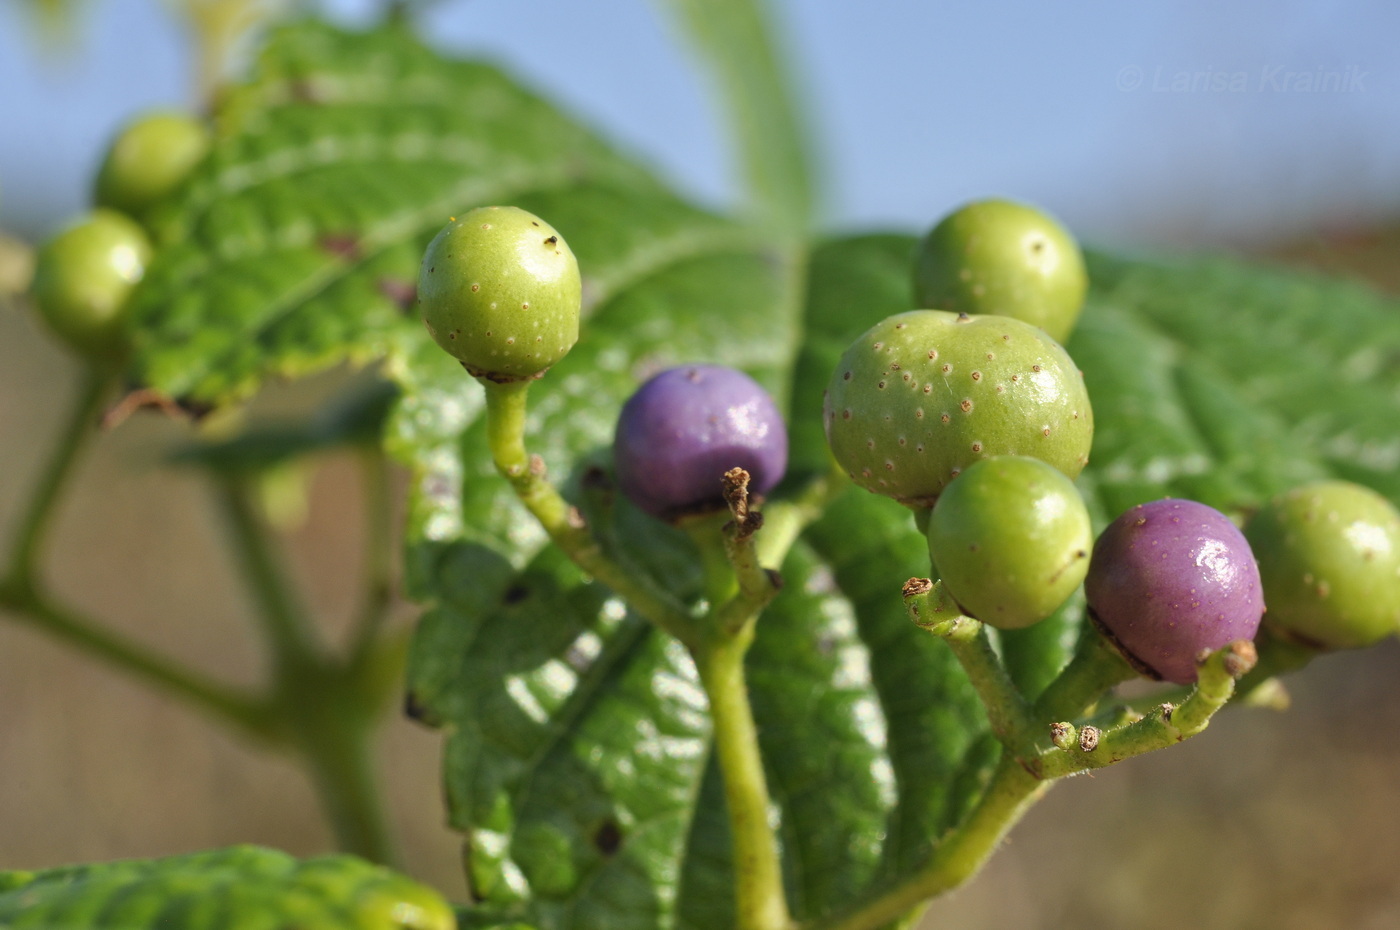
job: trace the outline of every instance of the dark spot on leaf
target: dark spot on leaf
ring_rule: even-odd
[[[291,81],[288,88],[290,97],[295,101],[308,104],[319,104],[324,102],[321,93],[313,82],[305,78],[298,78]]]
[[[358,260],[361,256],[359,245],[359,237],[352,233],[329,233],[321,237],[318,241],[318,246],[324,251],[350,261]]]
[[[406,693],[404,701],[404,715],[413,720],[432,726],[433,722],[433,717],[428,707],[424,705],[415,693],[411,690]]]
[[[514,605],[519,603],[527,598],[529,594],[528,588],[522,584],[515,584],[506,589],[502,596],[502,602],[507,605]]]
[[[413,283],[401,279],[390,277],[381,277],[376,282],[376,289],[384,296],[394,303],[402,313],[407,314],[416,300],[416,288]]]
[[[611,857],[619,851],[623,842],[623,836],[619,827],[616,822],[609,818],[600,825],[593,838],[594,846],[606,857]]]
[[[613,490],[613,484],[606,471],[596,464],[585,469],[580,478],[580,485],[585,491],[594,492],[608,492]]]

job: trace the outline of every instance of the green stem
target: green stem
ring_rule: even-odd
[[[1130,680],[1138,674],[1097,629],[1088,623],[1081,635],[1076,651],[1070,662],[1042,693],[1033,708],[1033,718],[1044,721],[1056,721],[1076,719],[1091,711],[1105,693],[1120,683]]]
[[[236,728],[246,736],[262,743],[277,743],[283,737],[271,708],[267,704],[233,689],[214,684],[167,659],[153,654],[140,645],[100,626],[75,612],[58,605],[32,589],[19,594],[7,590],[0,602],[18,619],[89,656],[101,660],[150,686],[181,699],[201,711]]]
[[[54,602],[43,590],[38,567],[58,503],[84,447],[94,434],[102,402],[114,380],[111,370],[91,365],[85,370],[58,439],[40,473],[39,480],[12,540],[7,574],[0,586],[0,605],[8,609],[14,619],[55,638],[89,656],[102,661],[155,688],[183,700],[210,716],[228,723],[252,739],[273,743],[279,737],[267,706],[249,696],[214,683],[77,613]]]
[[[39,476],[39,483],[29,498],[28,508],[15,533],[5,586],[20,589],[29,588],[37,583],[36,567],[61,492],[71,476],[80,453],[95,432],[97,418],[103,399],[112,383],[110,371],[89,366],[84,372],[79,390],[73,401],[58,440]]]
[[[365,514],[364,590],[361,608],[355,624],[352,642],[351,665],[360,665],[374,649],[377,637],[388,615],[392,598],[393,568],[392,498],[390,487],[388,464],[382,452],[375,446],[359,450],[363,485]]]
[[[912,516],[915,527],[917,531],[920,535],[927,536],[932,513],[932,507],[920,507],[912,509]]]
[[[828,505],[846,488],[849,482],[844,474],[833,470],[832,474],[812,480],[796,498],[765,504],[762,510],[764,520],[762,531],[755,536],[756,557],[761,565],[776,568],[781,566],[791,548],[805,528],[824,514]]]
[[[1049,783],[1040,781],[1025,770],[1009,751],[1004,750],[985,793],[967,819],[939,842],[927,863],[913,875],[859,909],[830,923],[820,924],[821,930],[874,930],[900,918],[925,901],[959,886],[974,876],[995,850],[1002,838],[1047,788]]]
[[[731,563],[723,535],[723,525],[728,519],[728,512],[720,511],[715,513],[682,519],[677,526],[693,541],[699,555],[703,582],[704,595],[713,612],[736,596],[739,590],[738,578]]]
[[[1189,696],[1178,706],[1164,703],[1142,718],[1114,729],[1102,731],[1087,726],[1073,733],[1067,731],[1057,743],[1057,748],[1027,762],[1028,768],[1039,778],[1051,779],[1107,766],[1129,758],[1176,744],[1203,731],[1211,719],[1233,696],[1237,680],[1255,663],[1256,657],[1252,644],[1242,641],[1213,652],[1198,668],[1198,681]]]
[[[375,776],[371,748],[374,708],[363,707],[353,679],[338,668],[305,668],[281,681],[279,696],[285,714],[293,720],[294,734],[324,812],[332,828],[339,849],[380,864],[393,865],[398,861]]]
[[[946,595],[940,582],[930,582],[926,579],[912,579],[905,585],[904,598],[909,617],[915,624],[946,641],[959,661],[987,711],[992,731],[1009,750],[1020,753],[1035,739],[1036,731],[1029,707],[994,651],[982,623],[961,613],[951,598]]]
[[[785,897],[776,839],[769,822],[770,801],[744,674],[744,656],[753,634],[751,623],[739,637],[714,637],[693,654],[709,701],[714,730],[714,741],[723,777],[733,847],[737,930],[784,930],[791,922]]]
[[[218,482],[218,497],[233,546],[262,621],[273,664],[275,702],[314,783],[340,849],[380,863],[392,863],[396,856],[376,787],[368,749],[374,720],[373,693],[357,667],[330,661],[322,653],[313,626],[274,557],[268,530],[253,508],[245,481],[227,476]]]
[[[518,498],[539,522],[551,539],[576,565],[624,598],[630,606],[657,626],[692,649],[698,642],[696,628],[688,614],[673,600],[641,583],[605,555],[575,508],[569,506],[545,476],[543,461],[527,454],[524,439],[529,380],[503,384],[482,380],[485,389],[488,442],[498,472],[511,483]]]
[[[266,637],[279,666],[310,664],[319,651],[310,623],[294,596],[272,552],[266,528],[254,509],[245,483],[237,477],[220,477],[217,486],[217,496],[226,525],[231,545],[237,556],[251,593],[257,602]]]

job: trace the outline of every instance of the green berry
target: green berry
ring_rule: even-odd
[[[1040,460],[1019,456],[1002,456],[975,462],[942,492],[932,512],[927,533],[930,555],[946,589],[965,613],[1001,629],[1015,629],[1029,626],[1050,615],[1078,588],[1087,573],[1093,538],[1088,510],[1071,479]]]
[[[132,290],[143,276],[153,250],[142,228],[127,216],[101,208],[92,212],[85,220],[65,230],[39,249],[32,286],[33,295],[45,323],[69,346],[89,358],[112,358],[121,355],[127,347],[124,307]]]
[[[141,219],[151,207],[167,198],[181,186],[208,152],[210,145],[210,133],[204,123],[188,115],[172,112],[158,112],[143,116],[126,125],[112,143],[98,173],[95,189],[96,203]]]
[[[1370,645],[1400,631],[1400,514],[1388,500],[1371,490],[1346,481],[1323,481],[1296,488],[1271,500],[1252,517],[1245,531],[1256,556],[1269,609],[1264,620],[1274,631],[1326,648],[1352,648]]]
[[[940,221],[921,242],[916,259],[914,279],[916,303],[922,307],[974,314],[991,314],[1014,317],[1043,329],[1062,344],[1069,336],[1081,311],[1087,289],[1087,275],[1081,252],[1072,236],[1053,218],[1033,208],[1009,201],[993,199],[975,202],[961,208]]]
[[[429,244],[419,273],[418,294],[425,324],[437,343],[476,376],[501,383],[534,378],[564,357],[578,339],[582,284],[576,259],[562,237],[542,219],[516,207],[484,207],[473,210],[448,224]]]
[[[916,508],[931,506],[946,484],[975,462],[994,456],[1021,455],[1040,459],[1074,479],[1087,462],[1093,431],[1093,415],[1080,372],[1062,348],[1038,328],[1011,318],[992,316],[973,317],[940,311],[918,310],[889,317],[860,336],[843,354],[826,391],[823,416],[828,442],[838,463],[858,485]]]

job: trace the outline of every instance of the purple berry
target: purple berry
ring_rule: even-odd
[[[1204,650],[1216,650],[1235,640],[1252,640],[1265,610],[1259,571],[1247,540],[1227,517],[1211,507],[1189,500],[1165,499],[1133,507],[1111,524],[1095,544],[1085,585],[1091,615],[1141,672],[1182,685],[1196,680],[1196,657]]]
[[[767,494],[782,478],[787,464],[788,440],[785,425],[771,397],[745,373],[715,365],[690,365],[661,372],[642,385],[625,404],[620,415],[613,449],[619,487],[640,508],[665,520],[724,507],[721,476],[731,468],[740,467],[751,473],[750,490],[756,494]]]

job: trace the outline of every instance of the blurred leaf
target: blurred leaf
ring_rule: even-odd
[[[353,386],[306,422],[256,426],[228,440],[190,444],[174,451],[170,460],[177,464],[192,464],[220,473],[254,473],[271,471],[300,457],[331,448],[350,445],[377,445],[381,442],[385,424],[399,395],[398,385],[383,380],[359,378]]]
[[[661,5],[672,7],[702,59],[708,62],[725,104],[719,110],[731,119],[731,138],[736,146],[745,181],[744,200],[752,217],[778,230],[800,237],[808,232],[812,218],[815,182],[808,156],[808,133],[789,77],[790,71],[779,58],[781,30],[774,28],[768,4],[760,0],[661,0]]]
[[[121,861],[38,871],[0,873],[0,925],[10,930],[53,930],[58,927],[91,930],[275,930],[287,927],[368,930],[451,930],[457,926],[452,911],[434,891],[388,870],[345,855],[300,861],[281,852],[249,845],[162,859]]]

